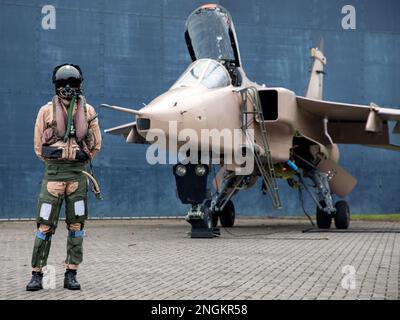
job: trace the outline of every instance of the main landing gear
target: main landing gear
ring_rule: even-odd
[[[316,205],[316,220],[318,228],[323,229],[330,229],[333,219],[337,229],[348,229],[350,222],[350,212],[348,203],[342,200],[338,201],[334,204],[330,187],[330,180],[334,178],[336,174],[334,170],[327,173],[319,170],[317,165],[324,157],[318,148],[318,153],[312,152],[311,151],[315,145],[313,142],[301,137],[296,137],[293,142],[294,146],[292,151],[292,155],[296,161],[295,165],[290,159],[287,163],[296,173],[298,179],[297,184],[293,178],[291,185],[297,185],[299,189],[300,199],[302,202],[302,189],[306,190]],[[303,180],[306,178],[310,179],[314,184],[310,186]],[[310,191],[310,187],[315,189]]]
[[[333,219],[337,229],[348,229],[350,222],[350,211],[348,203],[343,200],[337,201],[333,206],[333,201],[329,185],[328,174],[319,171],[314,169],[305,173],[314,182],[317,198],[309,191],[307,185],[303,181],[301,177],[300,181],[303,186],[310,194],[317,205],[316,212],[316,219],[318,228],[323,229],[330,229]]]
[[[317,224],[318,228],[323,229],[329,229],[331,226],[332,220],[334,220],[335,227],[338,229],[348,229],[350,222],[350,211],[349,206],[347,202],[343,200],[335,202],[335,212],[332,214],[328,214],[324,211],[317,207],[316,217],[317,219]]]

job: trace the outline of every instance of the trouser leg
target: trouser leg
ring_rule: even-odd
[[[37,230],[35,234],[34,246],[32,255],[31,264],[33,271],[37,271],[39,272],[41,271],[43,267],[47,265],[47,259],[50,251],[52,234],[51,233],[47,233],[47,234],[38,230]]]
[[[83,237],[85,232],[84,229],[84,223],[88,216],[87,203],[87,184],[86,179],[83,177],[77,181],[72,182],[67,186],[66,193],[66,220],[68,232],[67,243],[67,256],[65,261],[66,269],[77,270],[83,259]]]
[[[79,223],[75,223],[77,224],[72,224],[68,226],[67,249],[67,257],[65,263],[66,269],[76,270],[83,259],[83,241],[84,231],[83,226]]]
[[[57,224],[63,198],[62,196],[56,196],[50,193],[48,189],[50,187],[47,180],[43,180],[38,202],[36,223],[37,221],[38,228],[35,234],[34,246],[32,255],[31,264],[33,271],[41,271],[42,268],[47,265],[47,259],[50,251],[51,243],[51,238],[57,228]]]

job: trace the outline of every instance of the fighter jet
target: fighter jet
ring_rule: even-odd
[[[396,150],[400,147],[390,144],[388,121],[400,121],[400,110],[384,108],[372,103],[368,106],[327,101],[322,100],[325,58],[321,46],[311,49],[312,69],[305,96],[298,96],[292,91],[285,88],[260,85],[248,79],[242,67],[239,46],[231,15],[225,8],[216,4],[206,4],[191,12],[186,22],[184,37],[192,62],[170,89],[139,110],[107,105],[101,106],[132,114],[137,120],[104,131],[109,134],[122,135],[128,143],[149,143],[151,147],[160,142],[160,136],[156,140],[154,132],[163,133],[167,142],[164,147],[169,150],[186,145],[185,157],[173,166],[178,196],[181,202],[190,206],[186,219],[192,226],[191,237],[218,237],[218,219],[223,227],[233,227],[235,220],[235,210],[232,198],[236,193],[253,186],[258,178],[262,179],[262,191],[270,196],[274,208],[282,208],[276,179],[285,179],[291,187],[301,193],[307,192],[315,202],[317,227],[324,229],[330,228],[333,220],[337,229],[348,229],[350,220],[349,204],[344,200],[334,202],[333,195],[342,199],[350,193],[356,184],[356,179],[338,164],[339,156],[338,144],[357,144]],[[206,128],[220,133],[225,130],[239,132],[238,139],[212,139],[211,135],[199,139]],[[220,167],[213,180],[213,195],[208,187],[208,178],[215,164],[215,152],[223,150],[218,159]],[[400,122],[396,123],[393,132],[400,133]],[[232,160],[228,159],[231,154],[239,155]],[[188,141],[188,132],[194,133]]]

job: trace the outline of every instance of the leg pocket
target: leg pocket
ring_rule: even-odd
[[[77,188],[72,194],[66,195],[66,221],[68,224],[79,223],[84,223],[88,216],[87,196],[86,183],[85,177],[79,180]]]

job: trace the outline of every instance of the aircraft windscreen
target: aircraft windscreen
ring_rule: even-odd
[[[236,57],[233,50],[229,33],[229,29],[231,25],[231,19],[229,13],[220,7],[217,7],[211,10],[206,8],[197,10],[191,14],[187,21],[187,30],[196,59],[209,58],[219,60],[227,60],[234,61]]]
[[[225,67],[216,61],[209,59],[200,59],[191,64],[189,67],[177,81],[172,88],[180,87],[185,86],[193,86],[202,85],[210,89],[215,88],[219,88],[229,86],[231,82],[229,75]]]

